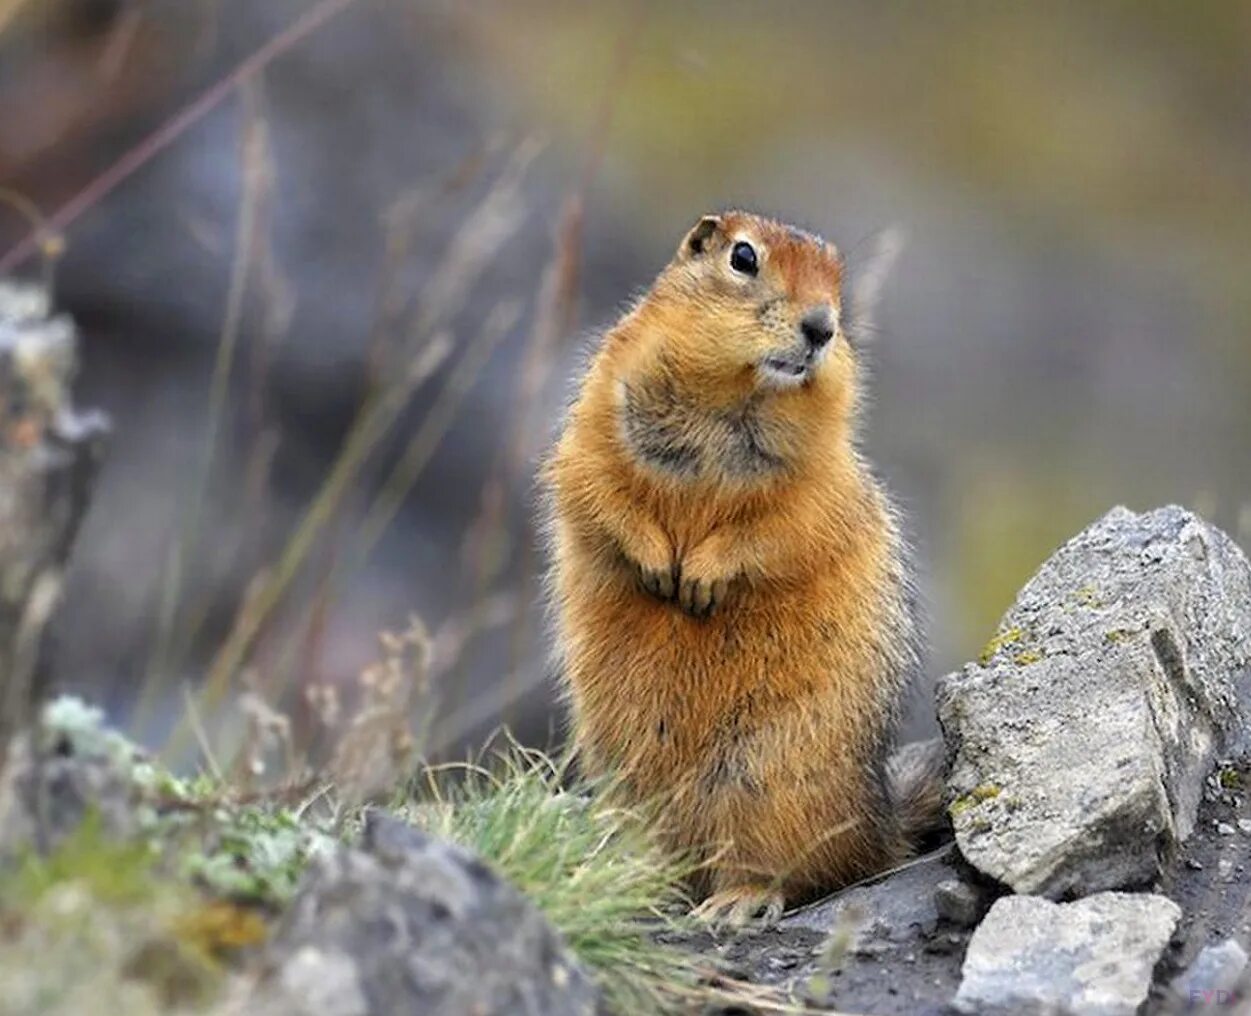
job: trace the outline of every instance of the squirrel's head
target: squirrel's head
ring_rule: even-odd
[[[837,250],[818,237],[747,212],[704,216],[685,236],[676,254],[657,281],[649,300],[663,318],[672,310],[680,316],[683,336],[670,338],[666,355],[703,381],[743,395],[785,392],[818,384],[836,372],[840,346],[847,342],[842,320],[843,261]]]
[[[609,382],[615,424],[636,456],[663,474],[741,482],[786,474],[806,463],[828,460],[829,449],[848,449],[858,402],[857,353],[849,343],[842,256],[821,238],[745,211],[730,211],[698,220],[648,293],[605,338],[592,373]],[[856,288],[857,305],[872,295],[861,283]],[[876,284],[878,277],[867,273],[856,278]]]
[[[773,474],[849,440],[858,399],[857,356],[849,341],[844,298],[844,262],[835,248],[816,236],[750,213],[736,211],[702,217],[687,234],[674,257],[635,309],[610,334],[602,355],[615,385],[617,412],[629,444],[639,456],[666,472],[723,478]]]

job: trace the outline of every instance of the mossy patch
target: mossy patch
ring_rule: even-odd
[[[264,918],[253,908],[222,901],[211,901],[189,912],[177,921],[173,930],[179,940],[205,956],[217,960],[228,958],[241,950],[262,944],[268,938],[268,926]]]
[[[69,883],[75,883],[102,903],[114,905],[133,905],[149,901],[155,891],[154,875],[158,852],[147,842],[118,842],[105,835],[99,813],[90,810],[79,827],[64,840],[57,849],[45,856],[32,849],[22,853],[0,882],[0,904],[7,906],[33,905],[57,887]]]
[[[149,839],[120,842],[108,836],[97,814],[90,812],[80,826],[46,856],[31,850],[17,857],[0,878],[0,922],[5,930],[2,975],[6,990],[4,1011],[18,1013],[127,1012],[144,1016],[170,1011],[191,1012],[212,1003],[226,972],[206,947],[183,939],[178,930],[182,922],[203,907],[201,896],[163,870],[161,853]]]
[[[266,805],[231,807],[223,805],[213,810],[201,847],[184,851],[179,860],[179,871],[213,894],[236,901],[278,906],[290,899],[309,859],[317,852],[330,849],[336,840],[310,821],[302,821],[289,809]]]
[[[957,798],[949,807],[948,811],[953,820],[973,808],[1000,795],[1002,788],[994,784],[987,783],[978,786],[968,793]]]
[[[1040,661],[1044,658],[1044,653],[1038,648],[1022,648],[1023,644],[1031,641],[1032,636],[1026,630],[1019,627],[1012,627],[998,634],[984,646],[978,658],[981,665],[986,667],[1001,653],[1010,648],[1016,647],[1018,651],[1013,654],[1011,658],[1013,663],[1019,666],[1027,666]]]
[[[1025,633],[1020,627],[1013,627],[998,634],[985,645],[979,655],[979,661],[982,666],[988,665],[997,654],[1006,648],[1020,643],[1026,638]]]
[[[45,856],[32,849],[0,871],[0,977],[6,988],[3,1010],[27,1016],[75,1016],[82,1012],[123,1012],[139,1016],[215,1011],[252,951],[264,946],[273,916],[289,903],[311,857],[334,848],[357,827],[358,813],[326,780],[294,782],[267,793],[233,788],[221,779],[174,777],[121,736],[103,729],[101,712],[67,700],[57,704],[49,748],[112,758],[134,779],[139,819],[124,842],[95,814]],[[527,895],[546,916],[602,990],[608,1012],[680,1013],[708,1001],[733,1006],[747,999],[781,1005],[768,989],[705,983],[707,961],[680,939],[690,930],[683,885],[696,863],[668,852],[655,838],[650,823],[613,805],[613,793],[570,780],[563,764],[510,743],[494,765],[453,770],[420,769],[393,792],[391,810],[471,849]]]
[[[1244,780],[1240,771],[1232,765],[1221,766],[1218,772],[1217,779],[1219,784],[1223,789],[1230,790],[1240,789],[1243,785]]]
[[[1077,605],[1093,609],[1098,609],[1104,606],[1098,590],[1095,586],[1087,585],[1075,591],[1072,595],[1072,601]]]

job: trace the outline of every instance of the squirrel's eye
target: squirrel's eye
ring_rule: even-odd
[[[757,274],[758,268],[757,254],[751,244],[743,241],[739,241],[733,245],[730,260],[731,267],[738,272],[753,276]]]

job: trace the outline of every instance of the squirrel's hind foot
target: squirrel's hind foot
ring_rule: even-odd
[[[725,928],[739,930],[750,926],[754,928],[767,928],[776,924],[781,918],[785,909],[785,899],[783,894],[777,890],[759,886],[739,886],[714,893],[691,912],[693,917],[715,928]]]

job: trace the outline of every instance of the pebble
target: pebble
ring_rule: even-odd
[[[934,892],[934,903],[939,915],[957,926],[966,928],[976,925],[982,914],[982,902],[981,895],[975,887],[959,879],[950,879],[943,881],[936,886]]]
[[[1179,1002],[1188,1005],[1192,1003],[1196,994],[1205,993],[1211,998],[1218,992],[1228,995],[1235,987],[1248,962],[1248,957],[1237,941],[1231,939],[1217,945],[1208,945],[1197,956],[1188,969],[1175,978],[1171,985],[1174,996]]]

